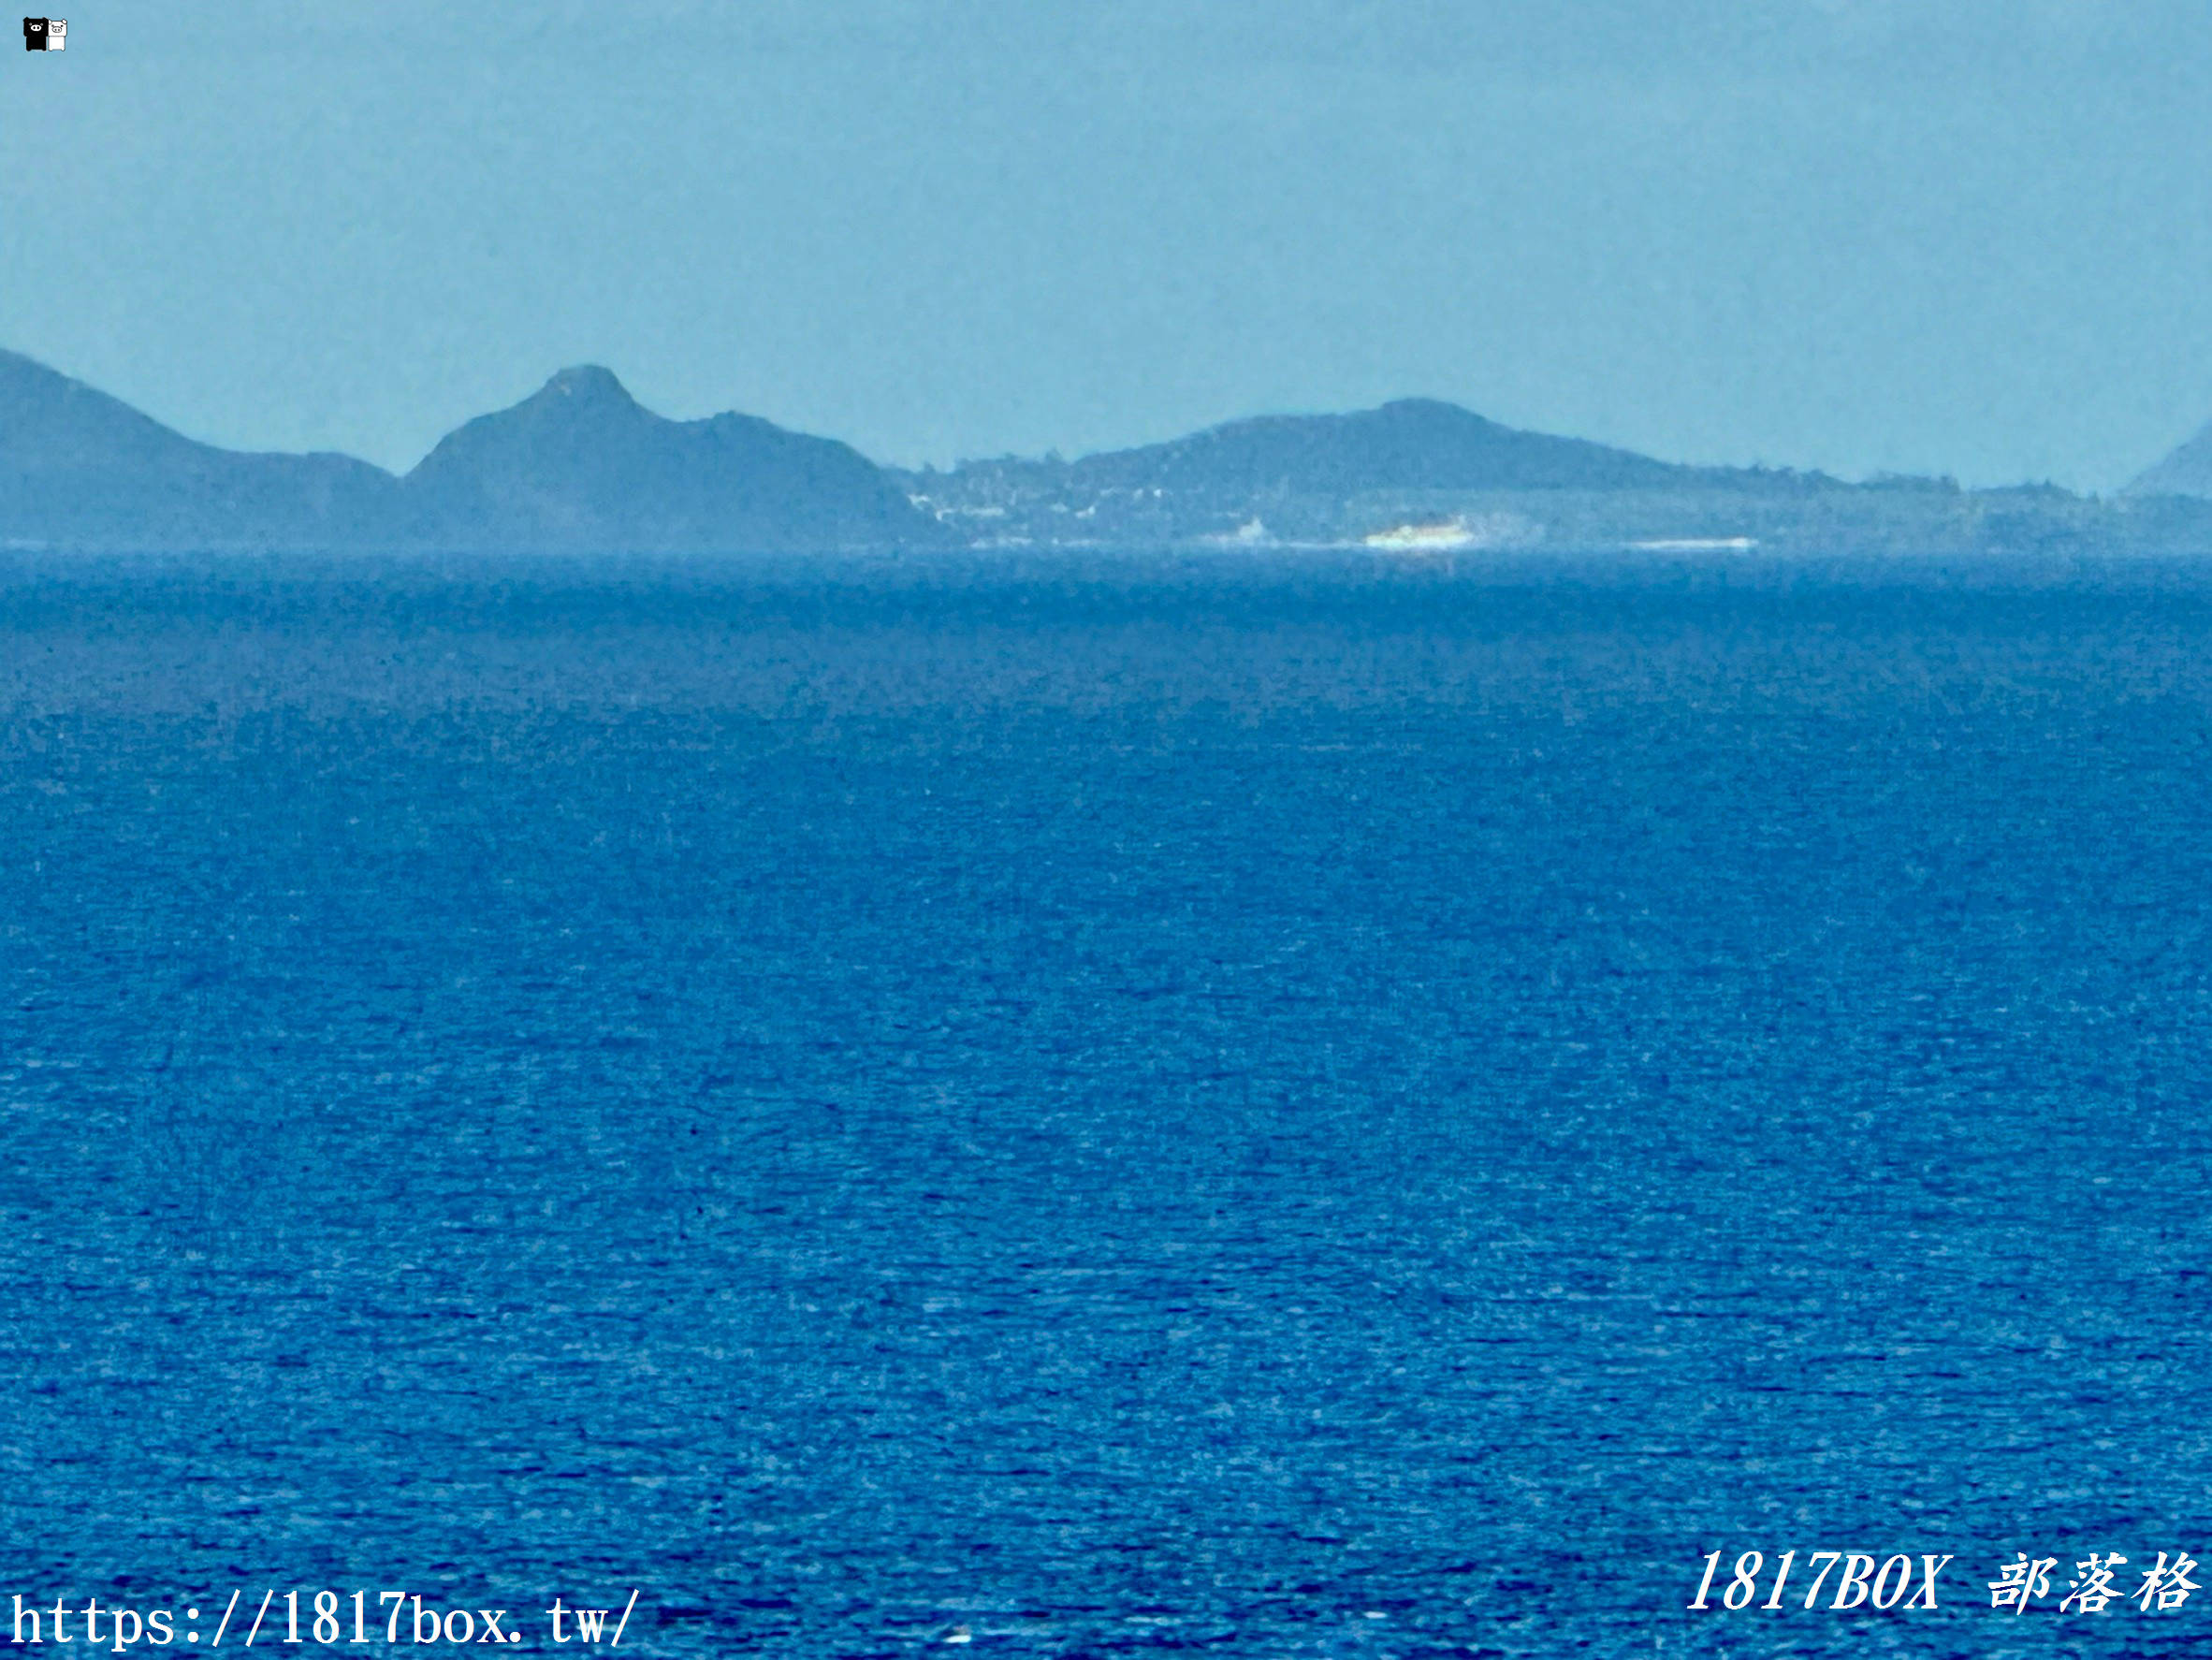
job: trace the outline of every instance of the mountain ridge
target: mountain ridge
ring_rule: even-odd
[[[1200,482],[1215,487],[1351,492],[1373,488],[1654,488],[1698,470],[1588,441],[1512,429],[1442,400],[1406,397],[1356,412],[1244,416],[1162,443],[1093,454],[1066,464],[1070,474],[1104,486]]]
[[[693,421],[671,421],[639,405],[612,371],[593,364],[558,371],[538,391],[508,408],[473,418],[449,433],[403,478],[410,533],[444,544],[501,548],[593,546],[666,552],[868,545],[941,539],[942,531],[920,516],[883,471],[840,441],[794,433],[759,417],[727,413]]]
[[[949,532],[913,508],[889,474],[839,441],[793,432],[758,417],[731,413],[683,423],[641,407],[608,369],[588,365],[562,370],[517,404],[473,418],[446,435],[416,466],[399,478],[352,456],[232,451],[190,439],[129,405],[22,354],[0,350],[0,541],[22,545],[135,549],[341,549],[420,546],[458,550],[733,551],[944,543]]]
[[[2212,424],[2208,424],[2124,486],[2123,494],[2137,496],[2171,495],[2212,499]]]
[[[0,349],[0,537],[32,541],[142,541],[219,545],[282,539],[316,541],[344,534],[345,525],[387,512],[398,481],[365,461],[331,453],[290,454],[229,451],[191,440],[124,402],[20,354]]]
[[[2109,502],[2049,488],[1965,491],[1949,480],[1885,477],[1854,485],[1817,472],[1690,465],[1583,440],[1512,429],[1444,400],[1412,397],[1346,414],[1252,415],[1153,444],[1065,459],[1009,457],[915,472],[880,467],[847,444],[733,412],[680,422],[647,410],[605,367],[572,365],[512,405],[463,421],[400,477],[346,455],[233,452],[190,439],[130,406],[21,354],[0,349],[0,545],[32,548],[712,552],[1015,546],[1362,545],[1391,553],[1534,546],[1652,548],[1812,547],[2080,550],[2110,546],[2212,548],[2212,428],[2191,439]]]

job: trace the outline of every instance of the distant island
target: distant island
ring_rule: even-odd
[[[402,547],[665,551],[821,547],[945,541],[950,533],[912,505],[892,477],[848,446],[736,415],[677,423],[642,409],[605,369],[566,369],[517,406],[465,423],[402,478],[345,456],[244,454],[194,443],[123,403],[17,354],[0,353],[0,540],[14,546],[173,549]]]
[[[1945,479],[1886,477],[1855,485],[1816,472],[1685,466],[1584,441],[1511,430],[1448,402],[1411,399],[1352,414],[1270,416],[1236,421],[1168,443],[1070,459],[1006,458],[911,472],[880,467],[846,444],[733,413],[680,423],[644,410],[605,368],[564,369],[521,403],[465,423],[401,477],[343,455],[241,454],[194,442],[116,400],[20,355],[0,350],[0,546],[16,549],[719,552],[1066,546],[1356,546],[1403,558],[1513,546],[1920,550],[2212,549],[2212,427],[2109,500],[2045,485],[1969,491]]]

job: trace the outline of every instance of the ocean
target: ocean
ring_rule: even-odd
[[[1004,553],[910,560],[0,560],[0,1601],[173,1609],[300,1610],[327,1589],[383,1642],[387,1591],[506,1622],[544,1654],[548,1607],[631,1609],[622,1649],[675,1655],[1073,1655],[2049,1654],[2212,1639],[2212,1590],[2167,1611],[2057,1609],[2081,1557],[2124,1553],[2123,1595],[2159,1554],[2212,1548],[2212,565],[2173,561],[1506,555],[1393,562],[1360,556]],[[1937,1608],[1798,1605],[1819,1552],[1942,1556]],[[2049,1594],[2016,1615],[1986,1588],[2019,1553],[2057,1563]],[[1721,1606],[1746,1551],[1757,1607]]]

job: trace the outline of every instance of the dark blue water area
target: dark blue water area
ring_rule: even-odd
[[[2056,1612],[2075,1558],[2212,1549],[2212,564],[1537,559],[1404,567],[1315,554],[1269,560],[1016,555],[939,561],[306,563],[10,558],[0,590],[0,1594],[166,1608],[326,1588],[523,1610],[538,1654],[550,1601],[637,1607],[623,1650],[685,1654],[1107,1654],[2166,1653],[2212,1645],[2212,1589],[2167,1614]],[[1799,1609],[1810,1551],[1951,1553],[1936,1611]],[[1708,1551],[1739,1552],[1800,1553],[1783,1610],[1687,1611]],[[2050,1598],[2021,1617],[1992,1611],[1985,1583],[2021,1551],[2060,1561]]]

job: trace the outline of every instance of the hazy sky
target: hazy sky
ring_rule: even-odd
[[[1410,393],[1449,398],[1510,424],[1599,438],[1672,459],[2114,487],[2212,416],[2212,7],[2146,0],[753,0],[616,4],[53,0],[69,7],[65,54],[7,53],[0,77],[0,287],[8,304],[1,339],[205,439],[249,448],[340,448],[404,469],[458,420],[518,399],[564,363],[602,361],[664,414],[751,411],[902,462],[1146,442],[1248,412],[1351,408]]]

